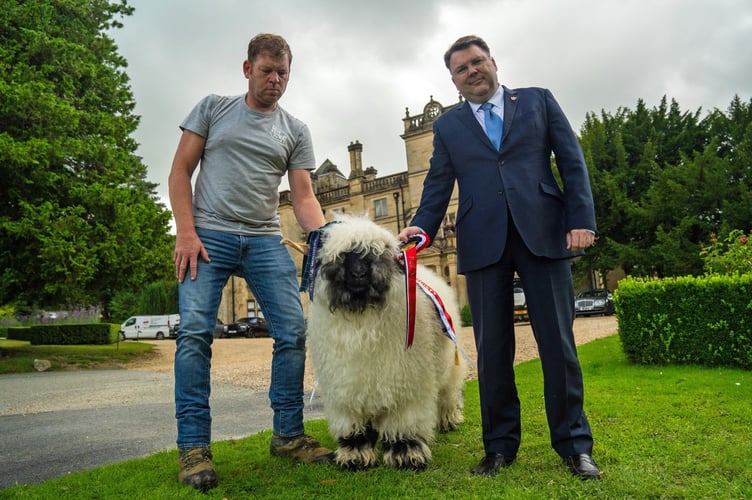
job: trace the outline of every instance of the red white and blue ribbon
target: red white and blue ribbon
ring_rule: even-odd
[[[439,295],[436,291],[423,281],[417,279],[417,285],[429,298],[432,301],[440,319],[445,335],[456,345],[455,356],[455,365],[459,364],[459,360],[457,355],[457,351],[461,352],[464,357],[468,362],[472,366],[477,370],[476,364],[464,350],[458,341],[451,317]]]
[[[406,295],[406,331],[405,350],[409,349],[412,345],[414,337],[415,320],[416,310],[416,291],[417,269],[417,253],[430,244],[430,237],[424,233],[419,233],[409,238],[407,242],[402,246],[398,259],[402,261],[405,273]]]
[[[444,304],[437,292],[427,284],[421,280],[417,280],[417,285],[432,301],[441,321],[445,335],[451,339],[457,345],[457,340],[451,316],[446,309]]]
[[[442,324],[445,335],[450,338],[457,348],[471,365],[477,369],[474,362],[461,347],[458,341],[451,317],[438,293],[426,283],[417,279],[417,253],[427,247],[430,243],[430,237],[423,232],[413,236],[401,247],[401,252],[395,257],[402,262],[405,270],[407,319],[405,349],[409,349],[413,342],[414,336],[416,305],[416,286],[429,297],[435,308]],[[455,364],[460,363],[455,353]]]

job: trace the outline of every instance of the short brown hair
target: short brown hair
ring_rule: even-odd
[[[466,35],[456,40],[444,54],[444,61],[447,68],[451,71],[450,64],[450,58],[453,53],[467,48],[473,45],[480,47],[490,58],[490,49],[486,42],[478,36],[474,35]]]
[[[274,57],[279,57],[288,56],[288,62],[292,62],[292,55],[290,47],[284,38],[278,35],[266,33],[261,33],[253,37],[250,41],[248,47],[247,56],[249,63],[253,63],[257,56],[263,52],[267,53]]]

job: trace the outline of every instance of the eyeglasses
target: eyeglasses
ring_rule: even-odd
[[[484,56],[480,56],[470,61],[469,65],[461,65],[457,67],[452,70],[452,75],[457,76],[461,76],[465,75],[468,71],[470,66],[471,67],[476,69],[481,67],[486,64],[489,60],[489,58]]]

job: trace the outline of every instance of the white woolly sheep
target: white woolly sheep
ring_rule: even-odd
[[[467,367],[465,359],[458,354],[457,347],[445,333],[443,324],[431,299],[418,288],[417,292],[415,328],[412,346],[406,350],[406,285],[402,263],[394,259],[399,252],[399,242],[393,234],[364,217],[341,216],[338,223],[328,225],[323,231],[317,253],[314,291],[309,309],[308,330],[309,347],[330,431],[337,440],[336,463],[345,470],[360,470],[376,466],[378,462],[377,442],[381,442],[384,465],[393,467],[419,470],[425,468],[431,458],[430,446],[436,431],[454,430],[463,420],[463,388]],[[436,291],[456,325],[460,319],[455,292],[439,276],[419,264],[416,277]]]

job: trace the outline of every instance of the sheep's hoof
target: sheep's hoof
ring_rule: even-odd
[[[335,461],[343,470],[352,471],[367,470],[379,464],[376,457],[376,451],[370,441],[360,440],[355,446],[355,440],[351,439],[339,439],[340,445],[336,452]],[[350,443],[348,445],[343,443]]]
[[[335,461],[340,468],[347,471],[360,471],[372,468],[378,466],[375,450],[371,447],[357,448],[341,447],[336,450]]]
[[[342,470],[352,472],[363,471],[375,467],[375,465],[370,465],[363,462],[355,461],[350,461],[348,462],[337,462],[338,465]]]
[[[425,442],[418,440],[397,440],[399,441],[383,442],[382,444],[384,451],[383,461],[385,465],[396,468],[406,470],[422,471],[426,468],[431,457],[431,453],[429,448]]]
[[[460,425],[464,420],[462,412],[458,411],[453,414],[447,415],[441,418],[438,427],[439,432],[445,433],[446,432],[450,432],[458,429]]]

